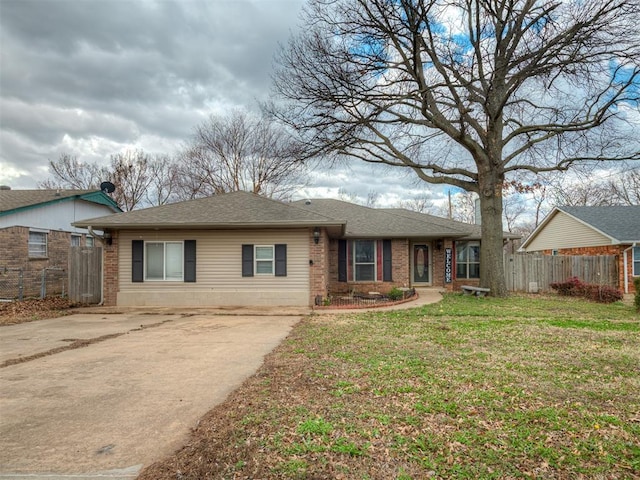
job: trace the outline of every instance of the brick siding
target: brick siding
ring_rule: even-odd
[[[117,230],[110,232],[112,238],[111,243],[103,246],[103,304],[107,306],[115,306],[117,303],[117,298],[119,278],[119,256],[118,252],[119,238]]]
[[[312,230],[310,228],[309,235],[309,246],[310,258],[309,262],[310,274],[310,305],[316,304],[317,300],[326,297],[328,289],[330,272],[329,271],[329,264],[327,260],[329,253],[329,247],[330,243],[325,229],[321,229],[321,234],[318,242],[316,245]]]
[[[391,245],[392,253],[392,277],[393,281],[389,282],[380,281],[374,282],[352,282],[354,281],[342,282],[338,281],[338,247],[339,241],[336,239],[331,239],[329,243],[328,293],[339,294],[344,294],[354,290],[360,293],[366,293],[371,291],[375,291],[381,293],[387,293],[394,287],[409,287],[411,282],[410,277],[409,243],[407,239],[392,239]]]
[[[29,258],[28,247],[30,227],[14,226],[0,229],[0,298],[19,298],[19,270],[22,271],[23,290],[22,294],[24,298],[41,296],[42,276],[45,269],[46,295],[59,295],[67,292],[69,251],[71,244],[71,232],[49,230],[47,234],[47,256],[40,258]],[[86,243],[84,234],[80,244]]]

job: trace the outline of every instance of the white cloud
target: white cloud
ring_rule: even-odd
[[[279,42],[284,42],[296,27],[298,14],[304,0],[239,0],[232,2],[193,0],[187,2],[166,0],[150,1],[87,2],[38,0],[3,1],[0,19],[0,110],[2,129],[0,137],[0,182],[31,189],[47,177],[46,165],[64,151],[76,155],[85,161],[107,162],[110,155],[128,148],[142,148],[154,153],[171,153],[190,135],[193,128],[211,113],[221,114],[237,107],[255,109],[257,100],[265,100],[269,92],[272,55]]]

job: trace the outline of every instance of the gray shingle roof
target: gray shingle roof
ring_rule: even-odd
[[[217,228],[277,228],[322,226],[340,228],[333,233],[350,238],[442,238],[480,238],[480,227],[403,209],[376,209],[332,199],[303,200],[290,203],[286,203],[245,192],[233,192],[226,194],[127,212],[75,222],[73,226],[82,227],[125,229],[144,228]]]
[[[567,207],[563,206],[557,208],[576,218],[600,231],[610,237],[621,243],[631,243],[640,241],[640,206],[587,206]]]
[[[85,190],[42,189],[38,190],[0,190],[0,215],[40,205],[71,200],[75,198],[94,202],[110,206],[117,210],[115,202],[98,190]]]
[[[108,216],[83,220],[73,224],[78,227],[113,228],[218,228],[280,227],[303,226],[340,226],[344,223],[320,214],[302,209],[293,205],[246,192],[234,192],[226,194],[116,214]]]
[[[333,199],[313,199],[294,202],[294,204],[308,210],[346,220],[346,237],[386,238],[391,237],[419,238],[438,237],[464,237],[472,234],[476,226],[466,224],[402,209],[380,209],[367,207]]]

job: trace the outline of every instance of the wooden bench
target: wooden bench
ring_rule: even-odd
[[[464,295],[474,295],[478,297],[483,297],[490,293],[490,289],[488,288],[478,287],[474,286],[462,285],[461,288],[463,292]]]

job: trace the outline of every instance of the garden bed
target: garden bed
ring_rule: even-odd
[[[417,299],[417,294],[415,288],[401,290],[402,296],[400,297],[386,295],[372,292],[367,294],[363,293],[341,294],[330,294],[327,298],[317,300],[314,309],[347,309],[374,308],[394,305],[403,303]]]

